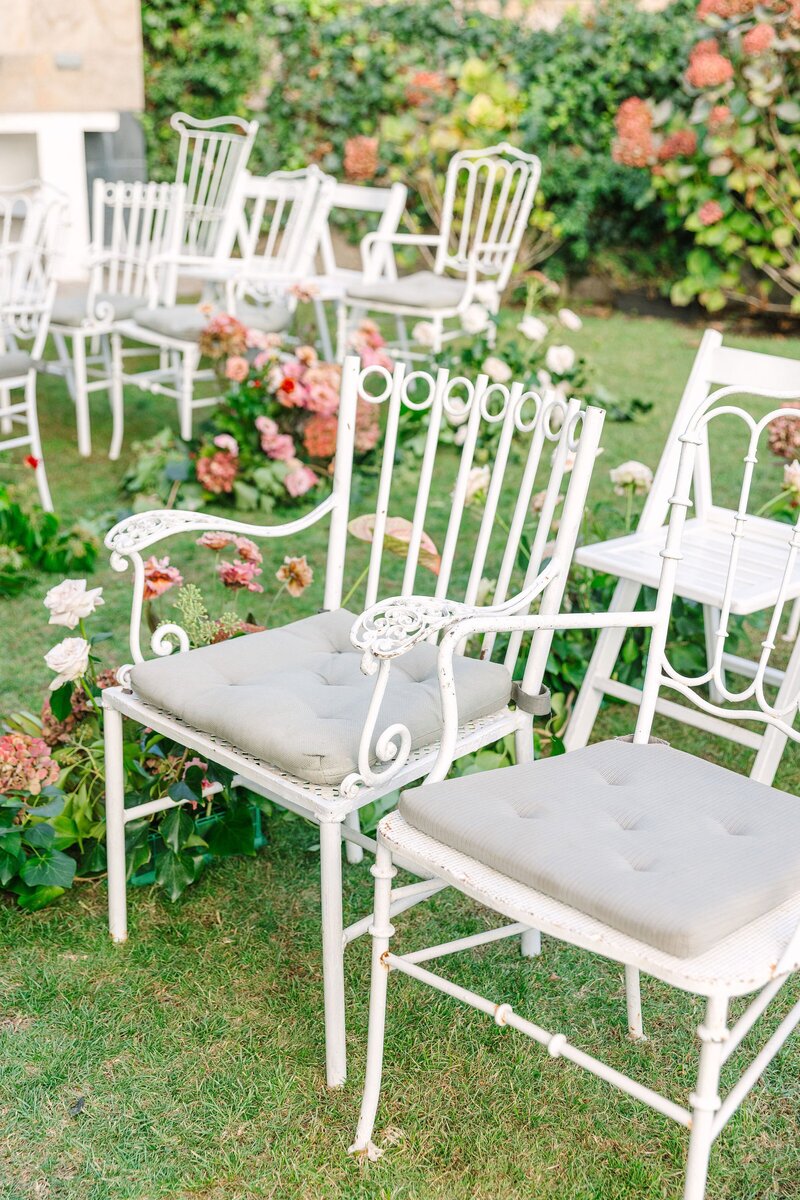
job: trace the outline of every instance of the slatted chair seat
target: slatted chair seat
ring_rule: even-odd
[[[53,309],[52,322],[56,325],[73,326],[78,327],[84,325],[90,317],[90,290],[86,287],[67,294],[57,294]],[[94,304],[110,307],[114,320],[126,319],[133,316],[135,311],[142,307],[142,296],[119,293],[100,292],[94,298]]]
[[[349,636],[357,615],[340,609],[318,614],[288,625],[138,665],[131,671],[131,686],[139,698],[182,719],[191,726],[236,745],[241,751],[297,777],[324,785],[336,785],[358,770],[359,745],[375,683],[360,671],[361,654],[352,646]],[[384,701],[383,715],[389,723],[406,722],[415,749],[435,741],[442,727],[434,646],[418,645],[395,664]],[[458,663],[456,686],[463,721],[478,720],[505,708],[511,696],[511,675],[502,664],[461,657]],[[379,762],[373,741],[371,763]]]
[[[795,797],[663,744],[639,745],[616,739],[518,768],[469,776],[404,792],[398,809],[408,824],[480,863],[608,924],[611,928],[675,957],[697,957],[728,935],[800,892],[800,808]]]

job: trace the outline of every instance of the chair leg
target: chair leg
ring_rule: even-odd
[[[521,934],[520,941],[520,952],[523,957],[537,957],[541,952],[541,934],[539,930],[530,928],[526,930]]]
[[[609,628],[601,631],[564,736],[564,743],[567,751],[583,747],[588,743],[603,697],[602,689],[597,686],[596,680],[610,678],[627,631],[623,628]],[[641,589],[637,582],[623,579],[618,582],[608,611],[629,611],[633,609]]]
[[[785,640],[792,642],[796,641],[800,632],[800,596],[794,602],[791,611],[787,631],[785,635]]]
[[[123,356],[122,351],[122,339],[118,333],[112,333],[110,337],[111,345],[111,354],[109,388],[109,396],[112,418],[112,437],[109,452],[109,459],[113,461],[117,460],[120,454],[123,442],[124,432]]]
[[[361,846],[346,840],[345,845],[346,860],[349,864],[354,865],[362,862],[364,857],[364,852]],[[360,817],[357,810],[345,816],[344,823],[350,828],[357,832],[360,832]]]
[[[703,610],[706,659],[708,667],[712,666],[716,653],[717,631],[719,627],[721,614],[719,609],[704,604]],[[719,704],[723,702],[724,698],[713,680],[708,684],[709,696],[712,703]],[[721,674],[723,686],[725,682],[725,675],[724,670]]]
[[[528,720],[522,727],[515,730],[514,735],[515,757],[517,764],[534,762],[533,724],[532,720]]]
[[[770,785],[778,768],[787,740],[787,735],[774,726],[768,726],[765,731],[750,774],[751,779]],[[781,684],[775,700],[775,707],[780,710],[790,710],[800,691],[800,639],[794,646]]]
[[[53,505],[45,468],[39,428],[36,391],[37,387],[37,377],[35,371],[30,371],[25,385],[26,421],[30,438],[31,455],[36,460],[35,473],[36,481],[42,507],[47,512],[53,512]]]
[[[67,384],[68,393],[73,403],[75,402],[75,381],[73,364],[67,346],[65,336],[59,332],[53,332],[53,337],[54,343],[57,353],[58,360],[61,365],[62,371]]]
[[[342,907],[341,829],[338,820],[320,823],[322,937],[327,1086],[331,1088],[343,1085],[346,1078],[346,1055],[343,957],[344,953]]]
[[[725,1039],[728,1002],[727,998],[712,996],[707,999],[705,1020],[698,1030],[701,1047],[696,1089],[689,1099],[692,1109],[692,1122],[685,1181],[684,1200],[704,1200],[711,1147],[713,1142],[712,1129],[714,1116],[721,1103],[718,1092],[723,1045]]]
[[[350,1153],[376,1158],[377,1154],[371,1141],[380,1095],[384,1044],[387,989],[389,970],[385,958],[394,930],[389,920],[390,910],[391,882],[396,873],[389,850],[378,842],[375,863],[371,869],[375,882],[375,892],[373,924],[370,931],[372,936],[372,965],[366,1075],[360,1115],[354,1142],[349,1149]]]
[[[336,320],[337,327],[336,342],[336,361],[341,363],[346,355],[349,330],[349,318],[347,301],[343,300],[337,305]]]
[[[629,1037],[633,1040],[646,1040],[643,1028],[640,983],[640,974],[637,968],[625,965],[625,974],[626,1004]]]
[[[7,416],[3,416],[4,410],[7,410],[11,405],[10,392],[8,388],[0,388],[0,434],[9,435],[13,432],[13,423],[11,418]]]
[[[319,297],[313,298],[313,304],[322,354],[325,361],[329,362],[333,362],[333,349],[324,301]]]
[[[91,453],[91,445],[89,399],[87,387],[86,352],[86,340],[80,333],[74,333],[72,340],[72,358],[74,374],[76,416],[78,445],[79,454],[84,457],[89,457]]]
[[[105,798],[108,886],[109,932],[114,942],[124,942],[127,938],[126,869],[125,841],[122,713],[110,707],[104,708],[105,784]]]
[[[180,435],[184,441],[190,441],[192,437],[192,406],[196,355],[192,352],[187,350],[182,353],[181,358],[179,411]]]

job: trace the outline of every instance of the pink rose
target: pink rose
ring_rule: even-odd
[[[279,461],[289,461],[293,459],[296,453],[294,443],[292,437],[287,434],[279,434],[270,440],[268,445],[265,449],[266,453],[271,459]]]
[[[236,458],[239,454],[239,447],[237,441],[232,435],[226,434],[220,434],[214,437],[214,445],[220,449],[227,452]]]
[[[228,379],[235,382],[241,382],[245,380],[249,373],[249,363],[245,357],[237,355],[227,358],[225,369],[225,374]]]
[[[296,498],[305,494],[319,482],[319,477],[308,467],[296,460],[296,464],[286,476],[284,482],[286,489],[292,497]]]

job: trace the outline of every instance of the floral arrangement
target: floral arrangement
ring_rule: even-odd
[[[616,115],[616,137],[612,153],[617,163],[649,171],[654,192],[663,200],[673,228],[683,227],[693,236],[695,247],[687,257],[685,277],[672,286],[672,302],[685,305],[697,298],[710,312],[720,309],[730,300],[742,301],[761,311],[800,313],[800,223],[797,212],[797,182],[800,171],[800,144],[796,135],[800,118],[800,4],[793,0],[700,0],[697,10],[698,36],[690,52],[677,104],[633,96],[623,102]]]
[[[233,316],[218,313],[210,321],[200,340],[201,352],[213,361],[226,394],[198,438],[187,448],[166,431],[136,448],[137,455],[123,486],[135,495],[156,493],[162,502],[198,507],[211,502],[231,502],[237,509],[271,511],[275,506],[290,507],[321,487],[331,475],[336,448],[341,367],[321,361],[312,346],[299,346],[290,353],[283,351],[280,337],[249,330]],[[377,325],[365,319],[353,333],[350,345],[366,365],[393,367]],[[379,436],[377,407],[360,400],[356,417],[355,452],[362,461],[375,449]]]

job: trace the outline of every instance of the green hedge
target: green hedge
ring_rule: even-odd
[[[378,4],[363,0],[148,0],[143,6],[147,99],[145,119],[152,175],[168,177],[176,144],[167,123],[176,107],[203,116],[228,112],[257,116],[262,124],[252,162],[256,170],[297,167],[312,159],[335,174],[344,175],[344,143],[353,135],[378,136],[380,173],[404,176],[413,188],[416,173],[430,161],[424,140],[411,139],[425,158],[409,162],[405,120],[428,122],[435,130],[448,122],[448,109],[463,100],[465,108],[457,130],[464,144],[492,141],[497,131],[544,158],[542,194],[555,219],[560,244],[556,259],[563,269],[581,269],[611,252],[639,274],[657,273],[683,253],[679,234],[667,234],[658,208],[646,204],[647,180],[614,164],[610,154],[614,113],[627,96],[646,94],[656,99],[676,94],[693,26],[694,0],[676,0],[664,13],[644,13],[630,0],[608,0],[586,21],[569,15],[554,32],[530,30],[479,12],[463,14],[448,0]],[[462,86],[463,66],[472,60],[481,63],[489,79],[504,81],[503,129],[495,114],[471,125]],[[418,71],[439,72],[449,86],[418,109],[406,93],[411,77]]]

